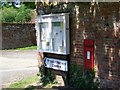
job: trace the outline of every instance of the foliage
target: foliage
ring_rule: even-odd
[[[72,64],[70,68],[69,77],[69,85],[73,87],[79,88],[83,89],[81,88],[88,88],[90,90],[97,89],[99,84],[100,83],[96,80],[95,79],[95,72],[93,71],[87,70],[83,71],[83,69],[79,66],[76,64]]]
[[[5,22],[11,22],[15,21],[15,17],[16,17],[18,11],[12,7],[6,8],[8,7],[4,7],[2,11],[2,20],[0,21]]]
[[[84,3],[84,4],[81,2],[56,2],[58,3],[54,2],[50,2],[48,3],[44,2],[40,2],[39,8],[40,6],[41,8],[39,9],[44,10],[42,11],[46,14],[55,13],[75,13],[75,10],[76,6],[80,5],[83,9],[84,7],[84,6],[90,8],[91,3],[89,2]],[[39,15],[41,12],[38,12]],[[90,7],[88,7],[88,6],[89,6]]]
[[[35,9],[36,5],[35,7],[35,2],[23,2],[24,5],[28,8]]]
[[[11,7],[11,6],[16,8],[14,4],[14,2],[9,2],[9,0],[0,0],[0,8],[5,7]],[[35,9],[36,5],[35,7],[35,2],[23,2],[23,1],[18,4],[23,5],[24,4],[27,8],[31,9]],[[21,1],[22,0],[20,0],[20,1]]]
[[[31,20],[32,12],[32,10],[27,8],[25,5],[23,5],[19,8],[9,7],[3,7],[2,10],[2,15],[1,19],[3,19],[0,21],[5,22],[27,22]]]
[[[15,18],[15,21],[18,22],[22,22],[29,21],[31,18],[32,14],[30,9],[27,9],[27,7],[23,5],[24,6],[21,6],[18,10],[18,12]]]
[[[40,80],[43,84],[43,86],[48,85],[46,84],[54,83],[55,79],[55,75],[52,71],[51,73],[51,70],[48,69],[43,66],[41,66],[40,69],[40,74],[41,80]]]

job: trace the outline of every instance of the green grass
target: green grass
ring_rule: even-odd
[[[6,88],[9,88],[9,90],[18,89],[16,88],[20,89],[20,88],[24,90],[37,90],[37,87],[31,84],[40,82],[39,79],[40,81],[40,76],[39,75],[35,75],[35,76],[28,77],[24,79],[14,83],[12,83]],[[48,88],[52,88],[54,86],[59,86],[57,81],[53,81],[55,82],[48,84],[44,86],[41,86],[41,89]]]
[[[37,46],[27,46],[29,47],[17,48],[14,50],[37,50]]]
[[[37,76],[32,76],[27,78],[14,83],[10,84],[11,85],[7,88],[24,88],[32,83],[40,81],[39,80],[39,76],[35,75]]]

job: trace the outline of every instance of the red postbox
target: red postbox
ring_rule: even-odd
[[[93,70],[94,68],[94,40],[86,39],[84,41],[84,69],[88,69]]]

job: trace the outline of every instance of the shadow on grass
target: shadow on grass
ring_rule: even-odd
[[[75,88],[67,86],[53,86],[52,89],[59,90],[77,90]]]
[[[23,90],[34,90],[39,89],[43,89],[43,87],[41,86],[37,86],[31,85],[29,86]]]
[[[37,86],[31,85],[24,89],[25,90],[37,90],[35,89],[40,90],[46,89],[59,90],[75,90],[75,88],[67,86],[54,86],[51,88],[44,88],[41,86]]]

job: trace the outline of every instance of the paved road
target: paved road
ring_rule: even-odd
[[[7,86],[9,84],[13,82],[18,81],[25,78],[29,76],[36,75],[38,72],[38,66],[37,68],[38,63],[37,58],[37,51],[35,50],[26,50],[22,51],[18,50],[7,50],[2,51],[0,58],[0,83],[2,88]]]

